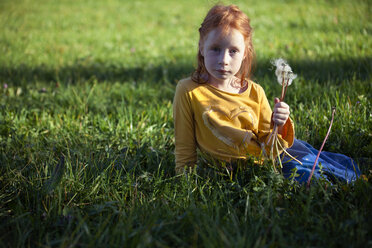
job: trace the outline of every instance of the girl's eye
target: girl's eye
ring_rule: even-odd
[[[232,49],[231,48],[230,53],[235,54],[238,52],[236,49]]]
[[[214,47],[213,46],[212,51],[217,52],[221,51],[220,50],[218,47]]]

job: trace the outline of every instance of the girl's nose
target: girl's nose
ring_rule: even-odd
[[[223,65],[227,65],[228,63],[229,58],[229,54],[228,50],[222,50],[219,57],[219,64]]]

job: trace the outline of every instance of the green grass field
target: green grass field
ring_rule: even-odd
[[[290,106],[297,137],[319,148],[327,132],[333,105],[337,109],[335,121],[324,150],[348,155],[356,160],[364,176],[352,184],[336,183],[332,185],[323,180],[314,183],[310,189],[273,172],[269,161],[262,166],[252,165],[231,179],[224,173],[206,175],[203,170],[184,176],[174,175],[172,100],[177,81],[190,75],[196,63],[198,28],[207,11],[216,2],[191,0],[94,1],[2,0],[0,6],[0,247],[281,247],[372,247],[372,90],[372,22],[370,1],[278,1],[235,1],[252,20],[256,56],[255,81],[263,86],[270,100],[281,93],[269,60],[280,57],[287,59],[298,77],[288,91],[286,101]]]

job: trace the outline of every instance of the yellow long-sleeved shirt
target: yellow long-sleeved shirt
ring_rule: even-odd
[[[211,155],[212,157],[228,161],[232,159],[245,159],[247,155],[260,156],[261,152],[261,145],[265,145],[266,154],[270,150],[266,142],[272,128],[270,125],[272,112],[264,91],[261,86],[249,80],[247,88],[243,93],[237,94],[225,92],[208,84],[199,84],[193,81],[189,77],[180,81],[177,85],[173,103],[173,111],[175,135],[175,144],[176,172],[180,172],[185,166],[194,166],[196,162],[197,158],[196,148]],[[283,137],[279,134],[279,139],[284,148],[290,147],[293,143],[294,137],[294,127],[292,122],[289,118],[283,128]]]

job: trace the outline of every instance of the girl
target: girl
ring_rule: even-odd
[[[268,154],[271,144],[267,144],[267,140],[272,130],[274,122],[278,127],[279,141],[284,149],[292,146],[295,140],[293,123],[289,117],[290,112],[287,104],[275,98],[273,113],[262,87],[250,80],[254,51],[252,43],[252,31],[249,18],[235,5],[226,6],[218,5],[211,8],[199,29],[200,35],[198,57],[198,66],[192,77],[181,80],[177,85],[173,105],[175,136],[176,173],[181,173],[184,169],[195,166],[197,159],[196,148],[213,157],[228,162],[238,159],[244,159],[250,156],[258,157],[262,154]]]

